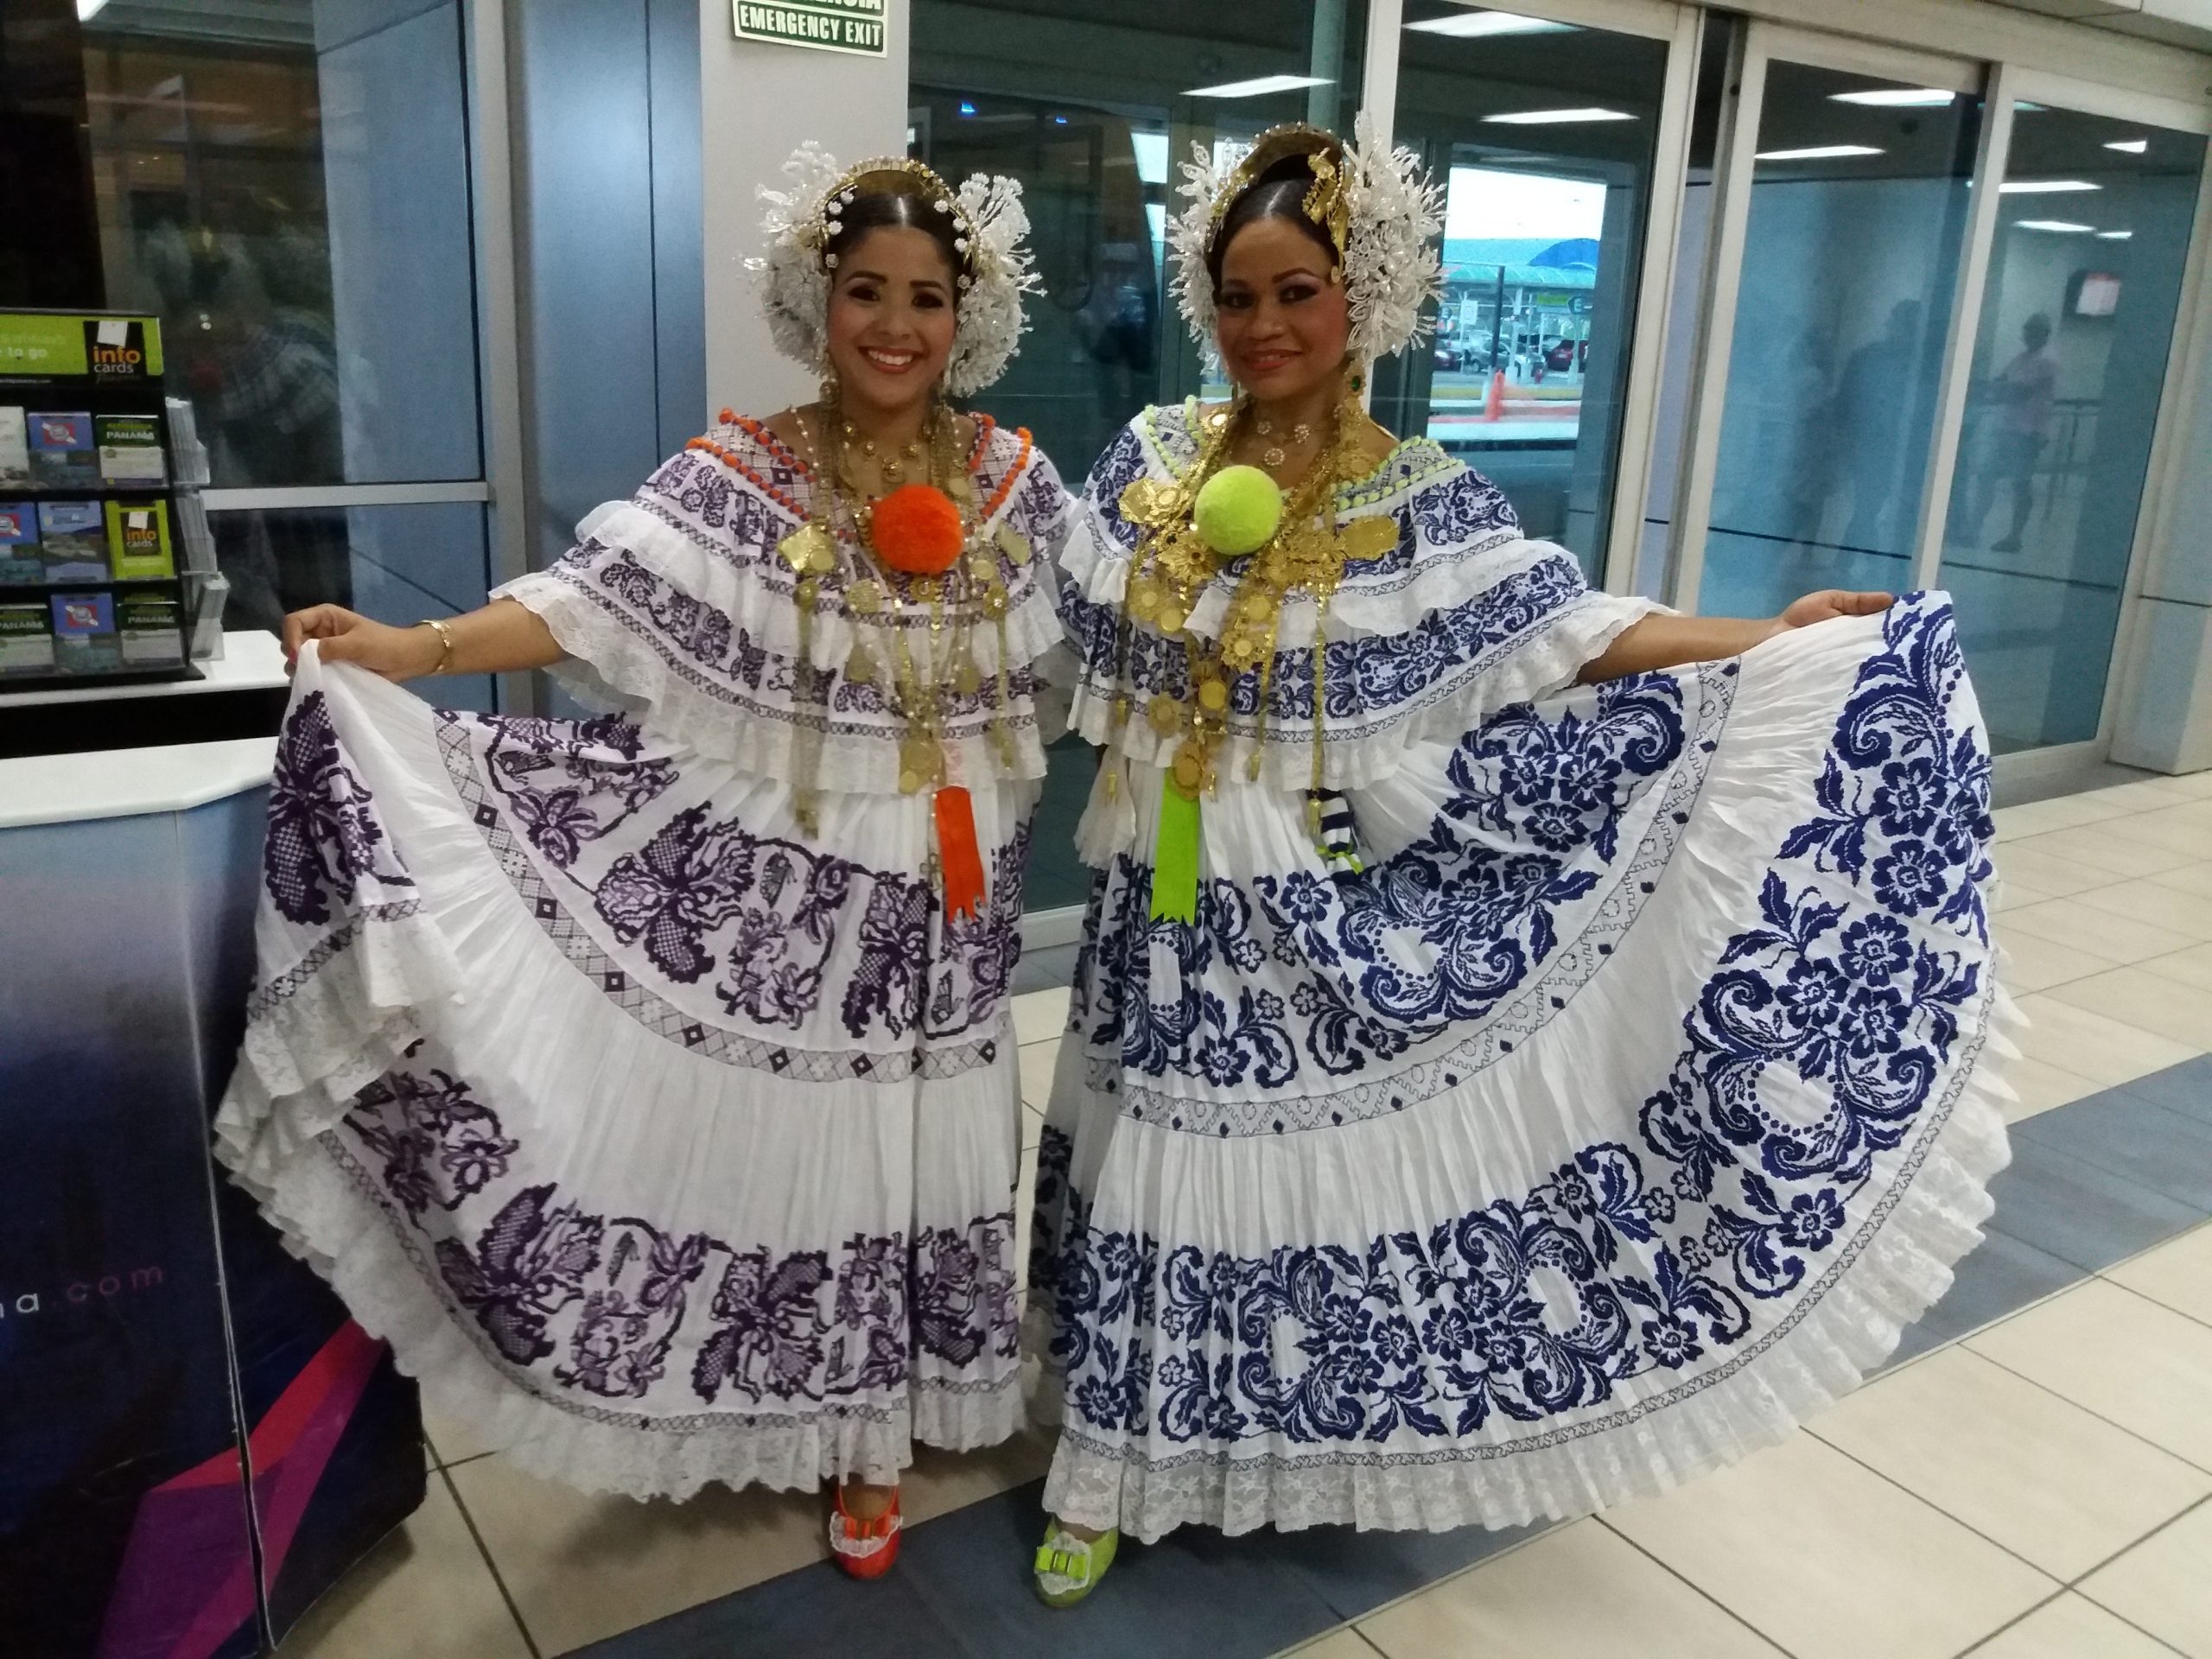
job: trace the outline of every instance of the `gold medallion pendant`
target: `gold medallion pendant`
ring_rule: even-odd
[[[910,734],[901,741],[899,786],[902,794],[914,794],[935,786],[943,773],[944,760],[941,749],[934,739],[920,734]]]
[[[824,573],[835,569],[836,561],[835,544],[829,532],[819,524],[809,523],[785,536],[779,543],[779,556],[795,574]]]
[[[1347,559],[1364,563],[1386,556],[1395,550],[1401,539],[1401,529],[1395,518],[1384,513],[1357,518],[1343,527],[1338,537]]]

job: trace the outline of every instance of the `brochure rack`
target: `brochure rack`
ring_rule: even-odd
[[[200,588],[213,574],[213,544],[197,491],[207,476],[187,404],[164,397],[161,329],[157,319],[136,314],[0,310],[0,690],[199,678],[191,651]]]

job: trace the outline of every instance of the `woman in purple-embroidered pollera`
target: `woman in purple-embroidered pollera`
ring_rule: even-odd
[[[1941,1291],[1990,1208],[1985,1182],[2006,1155],[1999,1085],[1983,1064],[2012,1016],[1990,978],[1987,743],[1941,596],[1818,592],[1768,619],[1688,618],[1588,588],[1571,552],[1526,536],[1500,492],[1424,436],[1395,442],[1361,407],[1364,369],[1414,339],[1438,272],[1435,196],[1410,153],[1296,127],[1270,132],[1230,168],[1198,151],[1172,238],[1185,316],[1236,383],[1229,403],[1145,410],[1097,461],[1061,558],[1063,612],[1080,658],[1072,720],[1105,754],[1079,839],[1099,874],[1040,1150],[1032,1282],[1047,1398],[1062,1414],[1036,1582],[1055,1605],[1088,1595],[1125,1531],[1147,1541],[1179,1525],[1436,1529],[1570,1516],[1673,1484],[1773,1440],[1859,1380]]]
[[[468,614],[397,629],[326,606],[286,620],[296,681],[276,755],[251,1023],[218,1125],[224,1160],[445,1414],[535,1471],[595,1490],[683,1497],[706,1483],[836,1488],[829,1538],[842,1567],[872,1578],[896,1555],[899,1478],[916,1440],[960,1450],[1002,1440],[1020,1420],[1014,1227],[1020,1103],[1008,1008],[1028,827],[1045,763],[1037,703],[1042,661],[1060,639],[1049,575],[1071,504],[1028,438],[944,405],[994,381],[1016,350],[1030,270],[1015,188],[978,177],[955,193],[918,162],[880,160],[845,170],[808,145],[771,202],[759,273],[779,346],[825,375],[823,401],[761,422],[731,417],[582,525],[575,550]],[[388,682],[543,668],[621,711],[581,721],[442,712]]]

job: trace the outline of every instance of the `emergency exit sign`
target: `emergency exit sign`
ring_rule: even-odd
[[[734,28],[738,38],[807,48],[881,56],[885,51],[884,0],[733,0]]]

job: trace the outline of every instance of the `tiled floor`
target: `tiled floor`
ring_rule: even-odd
[[[1072,1614],[1048,1614],[1027,1594],[1025,1568],[1048,1442],[1033,1434],[982,1458],[926,1457],[908,1478],[906,1554],[890,1581],[856,1587],[823,1565],[816,1497],[717,1491],[683,1506],[588,1497],[529,1478],[449,1425],[430,1423],[431,1498],[286,1641],[283,1659],[546,1659],[588,1649],[599,1659],[728,1659],[736,1655],[1187,1655],[1248,1659],[1292,1648],[1312,1659],[1421,1659],[1465,1654],[1703,1659],[1789,1655],[1802,1659],[2139,1659],[2212,1656],[2212,773],[2044,800],[1999,814],[2009,981],[2035,1022],[2012,1077],[2017,1139],[1988,1237],[1884,1374],[1782,1446],[1666,1497],[1527,1534],[1361,1535],[1334,1529],[1229,1541],[1192,1531],[1126,1555],[1096,1601]],[[1064,988],[1017,1004],[1027,1146],[1033,1149],[1067,1001]]]

